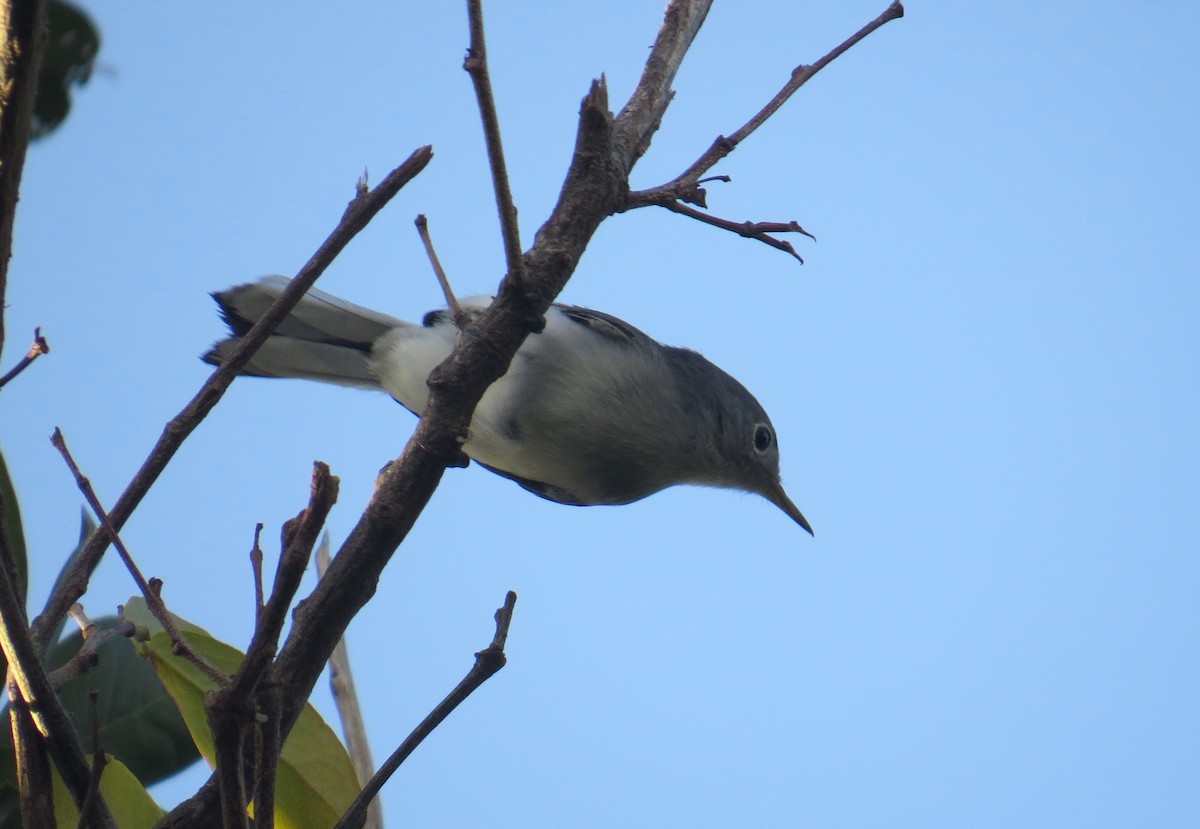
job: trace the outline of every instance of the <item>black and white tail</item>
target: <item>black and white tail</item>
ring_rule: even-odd
[[[381,385],[369,369],[373,345],[387,332],[411,324],[317,290],[310,290],[267,340],[242,372],[247,375],[306,379],[370,389],[379,389]],[[281,276],[269,276],[257,281],[212,294],[232,335],[218,342],[202,357],[206,362],[217,364],[227,356],[253,324],[259,320],[288,284],[289,280]]]

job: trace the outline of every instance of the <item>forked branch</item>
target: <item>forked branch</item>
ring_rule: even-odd
[[[776,113],[789,98],[822,69],[867,36],[888,22],[903,17],[904,10],[900,0],[894,0],[885,11],[813,64],[797,66],[781,89],[748,121],[728,136],[718,136],[701,156],[677,177],[666,183],[649,189],[629,192],[619,212],[649,206],[659,206],[749,238],[753,238],[786,252],[802,261],[790,244],[769,236],[769,231],[745,232],[747,227],[777,226],[776,232],[800,232],[810,236],[794,222],[780,223],[735,223],[684,207],[683,203],[707,207],[705,190],[699,185],[704,181],[701,177]]]

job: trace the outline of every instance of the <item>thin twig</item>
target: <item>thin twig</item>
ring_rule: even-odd
[[[87,795],[83,804],[79,809],[78,829],[86,829],[92,825],[92,818],[100,793],[100,784],[104,769],[108,761],[103,749],[98,712],[98,691],[92,690],[88,693],[92,727],[92,740],[93,746],[91,770]]]
[[[515,592],[508,591],[504,605],[495,612],[496,629],[492,642],[484,649],[475,654],[475,662],[461,682],[422,721],[391,755],[371,778],[343,816],[339,820],[333,829],[362,829],[369,802],[374,799],[389,778],[435,728],[460,704],[506,664],[505,645],[517,596]]]
[[[684,215],[727,229],[735,229],[719,221],[710,221],[708,214],[672,207],[677,201],[705,206],[705,191],[698,185],[709,180],[700,178],[719,161],[729,155],[743,141],[763,124],[802,86],[822,69],[864,38],[888,22],[903,16],[904,10],[899,0],[895,0],[885,11],[815,63],[796,67],[785,84],[765,106],[748,121],[728,136],[718,136],[701,156],[676,178],[662,185],[644,190],[629,192],[619,212],[653,205],[666,207]],[[790,244],[756,235],[751,236],[800,259]]]
[[[675,181],[693,181],[731,152],[743,141],[763,124],[801,87],[826,66],[873,32],[888,22],[903,17],[904,11],[901,1],[895,1],[881,14],[813,64],[797,66],[786,83],[764,107],[731,135],[718,137],[704,154]]]
[[[97,496],[88,478],[84,476],[67,447],[60,429],[55,428],[50,440],[63,457],[74,477],[77,485],[99,522],[102,530],[108,534],[111,542],[134,580],[147,603],[147,607],[169,636],[175,653],[187,659],[219,686],[228,685],[229,678],[193,649],[175,623],[161,598],[160,591],[161,582],[156,579],[154,586],[146,580],[124,544]]]
[[[451,313],[452,321],[458,330],[464,330],[470,321],[459,304],[434,248],[428,228],[428,222],[425,214],[421,214],[416,217],[415,224],[427,255]]]
[[[334,703],[340,719],[348,753],[355,770],[360,785],[365,785],[370,779],[375,769],[361,707],[353,677],[346,639],[344,635],[338,642],[329,658],[329,683]],[[330,562],[329,536],[327,532],[315,555],[315,565],[319,579],[323,578]],[[368,807],[364,829],[382,829],[383,823],[381,802],[375,797]]]
[[[85,631],[83,645],[67,662],[49,673],[49,681],[56,690],[61,689],[66,683],[96,666],[99,662],[98,649],[109,641],[119,638],[132,638],[136,632],[136,627],[132,621],[122,619],[113,628],[99,629],[93,624]]]
[[[212,374],[192,400],[168,423],[154,448],[109,513],[112,526],[120,529],[186,439],[201,423],[256,351],[340,252],[405,185],[424,169],[432,157],[432,149],[427,146],[417,150],[372,190],[360,194],[350,203],[338,224],[273,305],[240,340],[238,345]],[[33,627],[36,642],[43,650],[68,609],[85,591],[91,573],[98,564],[109,543],[107,533],[95,533],[88,541],[67,574],[61,580],[61,589],[51,595]]]
[[[509,280],[514,287],[523,288],[525,281],[523,260],[516,209],[509,182],[503,150],[497,113],[489,73],[481,0],[467,0],[471,43],[463,66],[471,78],[478,102],[499,214]]]
[[[277,649],[279,637],[317,538],[332,507],[336,501],[339,489],[339,479],[331,474],[328,466],[321,461],[313,464],[309,504],[297,517],[286,522],[282,530],[282,550],[271,595],[264,605],[245,657],[232,679],[228,691],[230,697],[241,700],[251,694]]]
[[[265,710],[258,706],[255,693],[276,652],[279,637],[318,535],[337,497],[339,482],[324,463],[316,462],[313,469],[309,504],[297,517],[285,523],[282,532],[282,549],[271,595],[257,616],[255,630],[245,657],[229,681],[206,699],[205,705],[213,740],[222,788],[222,807],[228,816],[244,811],[248,785],[251,798],[273,802],[274,793],[262,787],[273,787],[280,748],[277,738],[279,714],[277,705]],[[247,770],[243,761],[244,740],[251,728],[254,735],[253,757]],[[273,722],[274,739],[262,731],[263,717]]]
[[[255,619],[257,624],[262,615],[264,605],[263,576],[262,568],[263,562],[263,554],[260,544],[261,533],[264,527],[263,523],[259,522],[255,528],[253,546],[249,555],[252,567],[255,595]]]
[[[24,357],[8,372],[0,380],[0,389],[6,385],[23,371],[38,357],[44,354],[48,354],[50,350],[47,340],[42,336],[40,327],[35,327],[34,332],[33,343]]]
[[[703,222],[738,234],[746,238],[755,239],[776,249],[784,251],[793,256],[803,265],[803,260],[790,243],[770,236],[771,233],[795,232],[816,239],[813,235],[805,230],[796,222],[781,223],[765,222],[738,222],[724,219],[694,209],[677,201],[666,199],[658,204],[673,212],[688,216]]]

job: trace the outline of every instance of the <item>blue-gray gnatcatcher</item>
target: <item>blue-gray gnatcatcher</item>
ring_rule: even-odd
[[[776,433],[763,407],[740,383],[694,351],[665,346],[615,316],[574,306],[554,305],[547,314],[544,331],[528,336],[505,375],[489,388],[476,408],[463,449],[473,460],[546,499],[569,505],[627,504],[679,483],[739,489],[763,496],[812,534],[811,526],[781,487]],[[242,372],[247,375],[300,378],[384,391],[418,416],[428,401],[427,375],[448,356],[458,332],[447,311],[429,312],[418,326],[312,289],[280,325]],[[203,355],[206,361],[218,364],[288,285],[285,277],[268,277],[213,295],[233,334]],[[484,296],[460,303],[467,313],[481,312],[491,301]]]

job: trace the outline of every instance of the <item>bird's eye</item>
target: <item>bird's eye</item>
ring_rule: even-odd
[[[756,451],[760,453],[766,452],[771,446],[773,442],[773,436],[770,428],[764,424],[759,424],[755,427],[754,436],[754,446]]]

